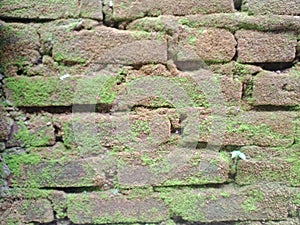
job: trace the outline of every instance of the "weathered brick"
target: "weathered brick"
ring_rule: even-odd
[[[252,31],[240,30],[242,31],[237,31],[235,35],[239,44],[237,49],[238,53],[238,62],[247,63],[257,63],[280,62],[291,62],[294,60],[296,51],[296,38],[293,34],[285,33],[277,33],[279,34],[271,33],[264,33],[256,31]]]
[[[102,5],[102,1],[96,0],[80,0],[80,16],[84,18],[89,18],[97,20],[103,20]]]
[[[113,11],[109,6],[109,0],[105,0],[106,6],[104,9],[104,12],[109,20],[118,21],[122,21],[126,20],[131,21],[137,18],[140,18],[146,16],[172,15],[179,15],[181,16],[191,14],[203,14],[216,13],[233,12],[234,10],[233,1],[227,0],[219,0],[209,1],[210,0],[191,1],[183,0],[177,1],[175,5],[174,2],[170,0],[156,1],[157,0],[147,1],[149,0],[137,1],[138,0],[133,1],[119,0],[113,1]]]
[[[40,115],[34,116],[27,115],[28,120],[24,121],[19,121],[16,128],[16,131],[14,131],[13,135],[27,147],[34,147],[47,146],[54,145],[55,143],[55,139],[54,128],[51,123],[52,119],[51,115],[45,114],[44,115]]]
[[[7,117],[5,117],[4,113],[0,112],[0,141],[2,141],[7,140],[11,131],[11,128],[10,123]],[[1,107],[0,109],[1,111]]]
[[[139,154],[132,153],[130,156],[125,154],[119,154],[119,159],[121,162],[118,169],[118,178],[119,184],[123,187],[149,186],[150,185],[158,186],[187,185],[199,185],[217,183],[223,183],[228,180],[229,168],[229,159],[228,155],[221,154],[213,152],[203,152],[195,150],[172,147],[172,150],[166,154],[167,149],[163,149],[155,153],[151,152]]]
[[[258,185],[254,185],[237,188],[230,186],[216,189],[214,188],[202,188],[198,189],[186,188],[178,189],[170,188],[160,189],[160,196],[165,202],[170,209],[174,217],[179,216],[188,221],[203,222],[224,221],[247,221],[270,220],[283,220],[287,219],[289,209],[293,201],[297,199],[297,195],[300,189],[288,188],[275,183],[263,183]]]
[[[219,132],[223,141],[223,145],[233,145],[242,146],[247,145],[270,146],[290,146],[294,141],[295,126],[294,121],[296,117],[296,114],[292,112],[258,112],[250,111],[248,112],[243,112],[239,113],[235,116],[231,116],[220,118],[212,116],[201,116],[199,121],[200,125],[200,142],[208,142],[210,137],[211,131],[210,127],[214,122],[223,121],[225,127]],[[211,140],[212,144],[215,140]]]
[[[71,0],[60,0],[54,1],[50,0],[40,1],[34,1],[26,0],[22,1],[14,0],[3,0],[1,3],[0,13],[1,17],[25,18],[36,19],[53,19],[73,17],[78,17],[80,14],[80,8],[77,1]]]
[[[237,12],[233,13],[229,13],[201,15],[198,14],[194,15],[187,15],[183,18],[184,17],[179,17],[167,15],[163,15],[158,17],[147,17],[135,20],[128,25],[125,29],[133,30],[156,31],[164,32],[172,35],[177,32],[179,27],[184,26],[192,28],[198,28],[209,27],[224,28],[233,32],[242,29],[248,30],[265,31],[280,31],[284,32],[291,31],[295,31],[297,34],[300,29],[300,18],[298,17],[286,15],[267,15],[248,16],[247,13],[240,13]]]
[[[243,7],[248,9],[250,14],[255,14],[253,15],[262,14],[271,14],[290,15],[299,15],[300,13],[300,4],[299,0],[293,0],[287,1],[279,0],[267,0],[263,1],[257,0],[248,0],[247,3],[247,7]]]
[[[33,188],[40,187],[83,187],[100,186],[101,188],[105,185],[111,185],[110,181],[106,180],[105,173],[114,170],[114,165],[116,164],[116,160],[111,157],[105,156],[74,160],[70,159],[52,160],[47,161],[42,159],[37,153],[33,154],[25,154],[4,156],[7,163],[13,174],[12,181],[14,187],[29,187]],[[72,152],[68,155],[72,156]]]
[[[38,25],[34,25],[15,23],[5,23],[1,22],[0,25],[0,34],[1,38],[0,43],[0,62],[4,70],[5,75],[8,76],[20,75],[25,72],[27,67],[34,64],[37,64],[40,57],[39,48],[40,47],[39,38],[37,31]],[[22,49],[22,51],[19,50]]]
[[[241,185],[249,184],[253,184],[261,182],[278,182],[283,183],[289,186],[300,186],[299,165],[299,144],[295,144],[288,148],[263,148],[255,146],[246,146],[241,148],[241,150],[247,157],[248,161],[239,161],[237,171],[236,182]]]
[[[59,118],[62,128],[64,144],[73,149],[77,149],[78,153],[90,154],[103,152],[104,147],[110,147],[115,151],[127,149],[127,150],[148,151],[155,149],[170,139],[170,123],[167,116],[149,112],[144,114],[129,114],[115,113],[111,115],[106,115],[87,113],[75,113],[71,116],[63,116]]]
[[[117,78],[116,80],[117,73],[110,75],[106,75],[104,71],[102,71],[94,75],[88,76],[72,76],[64,78],[63,76],[57,77],[31,77],[21,76],[8,78],[4,80],[4,88],[8,99],[15,104],[15,106],[25,107],[44,106],[69,106],[75,104],[95,104],[99,103],[110,104],[115,100],[116,90],[113,90],[117,83]]]
[[[285,73],[281,74],[276,74],[278,73],[264,71],[255,76],[254,79],[253,91],[252,95],[253,99],[253,105],[265,105],[286,106],[291,106],[300,105],[300,77],[292,74]]]
[[[166,63],[167,59],[167,43],[162,40],[156,40],[159,38],[151,37],[150,33],[143,31],[130,31],[118,30],[102,26],[96,26],[91,30],[89,30],[82,25],[83,21],[79,20],[68,20],[61,23],[55,22],[46,24],[40,28],[42,42],[46,44],[51,41],[53,57],[55,61],[75,64],[85,63],[108,64],[112,64],[116,63],[121,64],[139,64],[159,62]]]
[[[199,61],[212,62],[228,62],[233,58],[235,54],[235,50],[236,42],[234,36],[228,31],[220,29],[212,28],[201,28],[197,29],[188,29],[181,31],[179,37],[178,50],[173,53],[175,56],[176,60],[184,61],[185,60],[196,60],[190,57],[196,57]]]
[[[148,196],[140,197],[128,197],[128,198],[118,195],[109,194],[103,193],[96,193],[76,194],[68,194],[68,208],[67,212],[71,222],[78,224],[95,224],[118,223],[130,223],[139,222],[156,223],[168,219],[169,215],[168,210],[160,199],[156,198],[149,193]]]
[[[45,199],[39,199],[35,200],[31,199],[26,199],[24,200],[16,201],[8,208],[0,215],[1,222],[3,222],[3,224],[22,224],[34,222],[41,223],[48,223],[54,221],[54,216],[52,208],[50,201],[49,201]]]

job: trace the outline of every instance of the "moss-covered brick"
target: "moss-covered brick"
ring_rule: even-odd
[[[98,192],[93,193],[75,194],[70,194],[67,196],[68,200],[68,216],[73,223],[80,224],[86,223],[90,224],[119,223],[130,223],[139,222],[156,223],[168,219],[168,210],[161,200],[150,195],[146,197],[140,197],[130,198],[130,195],[126,197],[115,195],[111,193],[107,193],[109,198]]]
[[[70,0],[50,0],[34,2],[29,0],[20,1],[16,0],[2,0],[1,5],[0,14],[4,17],[16,18],[43,19],[56,19],[60,18],[79,17],[80,9],[76,1]]]
[[[150,152],[141,154],[134,154],[137,152],[132,152],[130,156],[131,160],[126,160],[126,155],[120,155],[119,158],[118,175],[119,186],[127,188],[146,186],[152,185],[157,186],[197,185],[224,183],[229,179],[229,155],[220,155],[217,153],[212,152],[208,153],[201,152],[189,149],[180,149],[173,146],[171,152],[163,152],[167,150],[162,148],[162,149],[154,154]]]
[[[229,12],[233,12],[234,8],[233,6],[233,2],[228,0],[224,1],[219,0],[209,1],[198,1],[192,2],[185,0],[181,0],[174,4],[174,2],[169,0],[149,2],[145,0],[141,1],[134,1],[120,0],[114,1],[113,8],[114,6],[114,11],[110,10],[109,4],[109,0],[106,0],[105,3],[104,12],[108,21],[130,21],[147,16],[172,15],[180,15],[199,14],[220,13]]]
[[[113,74],[107,76],[99,74],[94,76],[68,77],[64,79],[60,77],[54,77],[50,78],[44,77],[27,77],[23,76],[5,79],[5,87],[7,95],[7,98],[17,106],[26,107],[31,106],[69,106],[76,103],[87,104],[111,104],[116,96],[116,90],[112,89],[117,85],[117,80]]]
[[[25,224],[33,222],[44,223],[48,223],[53,221],[54,220],[54,216],[50,201],[46,199],[40,199],[34,200],[27,199],[23,200],[16,201],[7,209],[3,211],[2,210],[1,218],[1,222],[2,222],[6,224],[18,224],[22,223]]]
[[[221,118],[213,116],[201,116],[200,127],[199,125],[200,133],[200,142],[207,142],[210,134],[212,132],[211,127],[212,122],[221,120],[225,124],[220,135],[223,135],[223,145],[233,145],[238,146],[249,145],[281,147],[286,147],[292,145],[294,141],[295,131],[295,126],[294,121],[296,117],[296,112],[284,112],[280,111],[274,112],[256,112],[252,111],[250,112],[241,112],[234,116],[229,116]]]
[[[0,62],[2,69],[1,73],[3,73],[7,76],[14,76],[19,75],[26,74],[28,67],[32,66],[37,63],[40,57],[39,50],[40,45],[39,41],[39,37],[37,31],[38,25],[33,25],[17,23],[1,23],[0,28]],[[22,49],[22,51],[18,50]]]
[[[233,35],[229,31],[221,29],[213,28],[209,28],[204,27],[196,29],[190,28],[185,29],[180,33],[179,38],[179,50],[176,55],[177,55],[177,60],[196,60],[192,58],[194,54],[198,57],[198,61],[211,62],[215,63],[220,62],[229,62],[234,56],[236,51],[235,47],[237,43]]]
[[[9,155],[5,157],[6,162],[13,175],[11,180],[13,187],[25,187],[29,188],[50,187],[97,187],[98,185],[95,179],[97,177],[102,177],[105,183],[105,172],[113,170],[116,162],[112,157],[106,156],[83,159],[71,159],[72,155],[66,160],[53,159],[45,160],[37,153],[28,153],[30,154]]]
[[[54,129],[51,122],[52,120],[51,116],[43,115],[35,115],[37,116],[32,116],[29,120],[25,121],[18,121],[17,125],[17,129],[16,133],[14,133],[15,138],[20,141],[27,147],[34,147],[47,146],[54,145],[55,143],[55,138]]]
[[[295,194],[297,190],[285,187],[275,183],[263,183],[259,185],[254,185],[237,188],[230,186],[219,188],[160,188],[156,189],[160,194],[160,196],[170,209],[172,216],[176,217],[178,216],[188,221],[206,222],[221,221],[227,221],[268,220],[283,220],[287,218],[290,204],[298,197]]]

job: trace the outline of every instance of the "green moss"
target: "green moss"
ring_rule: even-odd
[[[23,123],[19,122],[18,125],[18,131],[15,135],[16,139],[20,140],[24,143],[25,147],[35,147],[46,146],[52,138],[51,136],[47,134],[47,130],[43,129],[40,129],[33,131],[28,130],[28,129]]]
[[[189,45],[195,46],[197,39],[198,38],[194,35],[190,35],[189,37],[188,35],[187,42]]]
[[[206,198],[199,193],[193,193],[192,189],[187,189],[179,190],[168,188],[163,188],[165,189],[160,189],[159,197],[162,199],[169,208],[171,212],[172,216],[179,216],[188,221],[195,221],[200,222],[205,220],[205,218],[203,214],[201,214],[201,207],[204,207],[206,203]]]
[[[4,157],[5,161],[9,168],[12,172],[14,176],[15,177],[17,178],[20,174],[20,166],[23,165],[36,165],[40,163],[41,159],[40,155],[34,154],[20,153],[22,154],[6,155]]]
[[[247,211],[245,212],[258,211],[259,209],[256,204],[262,201],[263,201],[264,197],[262,192],[258,190],[252,190],[248,192],[247,195],[246,199],[244,200],[241,206],[243,210]]]

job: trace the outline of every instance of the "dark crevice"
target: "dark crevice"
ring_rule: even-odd
[[[1,20],[8,23],[45,23],[53,21],[55,21],[55,19],[38,18],[20,18],[10,17],[6,17],[0,16],[0,20]]]
[[[271,111],[269,112],[274,111],[298,111],[300,110],[299,106],[280,106],[268,105],[265,105],[261,106],[254,106],[251,108],[255,111]]]
[[[169,188],[175,188],[173,189],[182,188],[196,188],[194,189],[201,188],[209,188],[220,189],[224,188],[224,186],[229,184],[232,182],[225,182],[223,183],[219,183],[201,184],[190,184],[172,185],[167,185],[157,186],[153,186],[153,191],[158,193],[161,192],[160,189]]]
[[[98,191],[100,190],[100,188],[96,186],[94,187],[43,187],[38,189],[45,190],[51,190],[62,191],[66,193],[82,193]]]
[[[261,67],[262,69],[271,71],[276,72],[280,72],[290,68],[294,66],[294,63],[292,62],[277,62],[275,63],[254,63],[250,64],[253,65]]]
[[[91,104],[81,104],[83,105],[63,106],[55,106],[35,107],[19,107],[17,108],[26,113],[39,113],[46,112],[54,114],[73,113],[82,113],[89,112],[106,113],[110,113],[112,108],[112,104],[95,104],[97,105]]]
[[[241,7],[242,7],[243,0],[234,0],[234,6],[235,10],[240,11],[241,11]]]

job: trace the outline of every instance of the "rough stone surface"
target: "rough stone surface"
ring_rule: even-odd
[[[25,72],[26,68],[31,65],[36,64],[40,58],[39,47],[40,49],[39,37],[37,31],[38,25],[31,26],[27,24],[15,23],[10,24],[1,22],[0,25],[0,34],[1,38],[0,45],[0,62],[4,70],[5,75],[8,76],[20,75]],[[22,49],[22,51],[18,50]]]
[[[47,24],[41,28],[41,38],[44,43],[48,43],[46,40],[51,39],[53,57],[55,61],[74,64],[82,63],[111,64],[117,63],[128,64],[135,64],[159,62],[164,63],[167,61],[167,45],[165,41],[156,40],[155,37],[151,37],[151,34],[146,32],[124,31],[114,29],[102,26],[97,26],[90,30],[84,29],[81,24],[81,21],[65,21],[63,25],[56,22]],[[52,30],[55,30],[54,35]]]
[[[102,188],[105,185],[111,185],[110,181],[106,180],[105,174],[112,171],[116,162],[113,158],[106,156],[102,156],[77,160],[66,159],[47,161],[43,160],[35,154],[29,155],[10,156],[6,157],[6,160],[11,169],[14,165],[16,170],[12,171],[13,175],[12,180],[14,187],[29,187],[34,188],[39,187],[85,187],[98,186]],[[20,162],[15,163],[17,156]],[[33,160],[28,162],[26,162],[26,158]],[[32,161],[36,158],[35,162]]]
[[[8,139],[11,129],[10,124],[7,118],[5,117],[4,112],[0,112],[0,141],[3,141]],[[1,111],[1,107],[0,109]]]
[[[242,187],[238,190],[233,187],[230,187],[218,189],[190,189],[188,188],[179,190],[167,189],[163,190],[160,194],[161,197],[167,204],[174,216],[181,216],[184,220],[202,222],[224,221],[267,220],[271,219],[279,220],[283,220],[287,219],[288,215],[289,206],[294,199],[296,199],[295,194],[298,190],[286,188],[275,183],[261,183],[263,184]]]
[[[153,223],[162,221],[167,219],[169,215],[168,209],[167,209],[162,201],[156,198],[149,195],[147,197],[135,198],[128,198],[116,195],[115,196],[111,195],[111,196],[103,194],[97,193],[89,193],[87,194],[76,194],[68,196],[68,216],[73,223],[80,224],[98,224],[128,222],[128,223],[141,222],[149,222]]]
[[[109,19],[115,21],[122,21],[126,20],[129,21],[146,16],[172,15],[179,15],[181,16],[191,14],[203,14],[216,13],[233,12],[234,10],[233,1],[227,0],[213,0],[215,1],[203,0],[197,1],[195,0],[191,1],[183,0],[177,1],[175,5],[173,1],[167,0],[159,1],[155,0],[147,1],[148,0],[137,1],[117,0],[113,2],[113,11],[109,6],[109,1],[105,0],[106,6],[104,9],[104,12]]]
[[[198,58],[199,61],[212,62],[228,62],[233,58],[235,54],[235,50],[236,42],[233,35],[228,31],[220,29],[206,28],[200,29],[190,29],[184,30],[180,32],[178,45],[179,51],[173,53],[177,60],[192,60],[191,55],[195,54]]]
[[[80,14],[80,10],[79,1],[69,0],[61,0],[53,1],[49,0],[43,1],[34,1],[26,0],[22,1],[14,0],[4,0],[1,2],[1,6],[0,13],[1,17],[25,18],[36,19],[53,19],[73,17],[78,17]]]
[[[294,60],[296,51],[296,39],[293,34],[285,33],[281,33],[277,34],[273,33],[265,33],[254,31],[248,31],[242,30],[236,32],[235,36],[238,42],[238,49],[237,47],[238,55],[238,62],[247,63],[260,63],[283,62],[291,62]]]
[[[80,12],[81,17],[86,18],[88,18],[98,20],[103,20],[102,5],[102,1],[96,0],[80,0]]]
[[[296,117],[296,114],[292,112],[255,112],[251,111],[246,113],[238,113],[234,116],[230,116],[226,118],[221,118],[206,116],[200,116],[200,142],[206,142],[210,140],[210,135],[213,134],[209,128],[213,122],[220,120],[225,122],[226,129],[220,130],[219,137],[223,139],[223,145],[231,145],[242,146],[246,145],[269,146],[289,146],[293,144],[294,140],[295,126],[294,121]]]
[[[266,105],[287,106],[292,106],[300,104],[300,78],[299,76],[287,73],[280,74],[272,72],[267,72],[265,71],[260,73],[254,77],[253,94],[252,93],[253,101],[254,105]]]
[[[48,223],[53,221],[54,219],[54,215],[52,209],[51,202],[45,199],[29,200],[25,199],[25,200],[16,201],[5,210],[4,212],[0,213],[0,217],[2,222],[7,222],[7,224],[12,223],[21,223],[19,222],[28,223],[34,222],[41,223]]]
[[[156,153],[153,152],[145,153],[141,156],[132,154],[130,160],[126,160],[125,155],[120,155],[119,159],[126,161],[119,165],[118,172],[118,178],[119,182],[122,187],[147,186],[151,185],[158,186],[189,185],[196,185],[223,183],[228,180],[229,168],[229,160],[228,155],[219,155],[218,153],[212,152],[208,153],[189,149],[175,149],[164,155],[164,151],[168,149],[164,149]]]
[[[250,30],[265,31],[284,31],[282,32],[291,31],[299,33],[300,27],[300,19],[299,17],[284,15],[266,15],[248,16],[247,13],[241,12],[242,13],[237,12],[233,14],[231,13],[214,14],[202,15],[187,15],[184,17],[179,17],[167,15],[163,15],[158,17],[146,17],[139,19],[135,20],[129,24],[126,28],[130,30],[134,30],[155,31],[165,32],[169,34],[173,34],[177,32],[180,26],[185,26],[193,28],[212,27],[220,28],[224,28],[233,32],[234,32],[240,29]]]
[[[260,14],[270,14],[291,15],[299,15],[300,13],[300,4],[299,0],[293,0],[287,1],[279,0],[267,0],[263,1],[255,0],[248,0],[247,3],[247,7],[249,11],[250,14],[255,14],[253,15]]]

